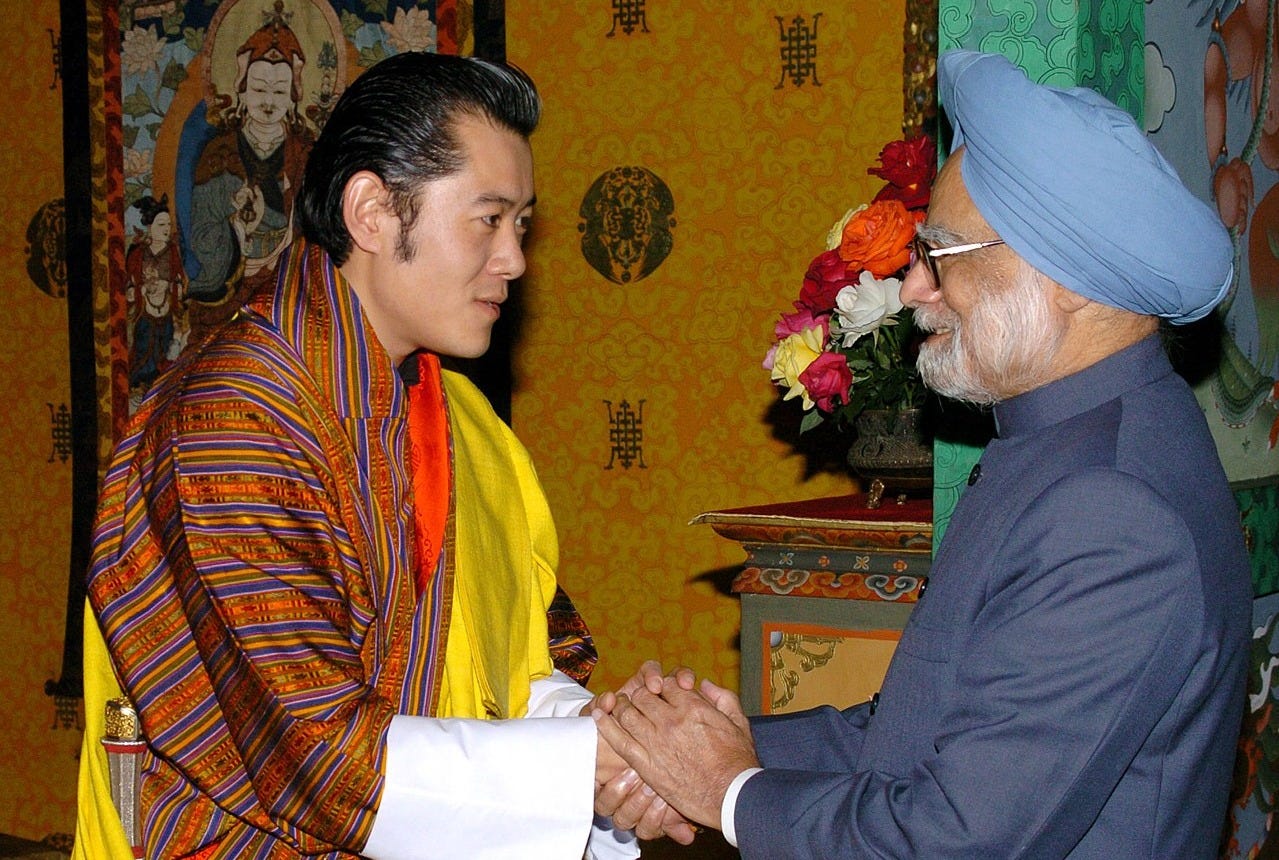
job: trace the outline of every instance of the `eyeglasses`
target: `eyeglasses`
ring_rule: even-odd
[[[931,246],[917,234],[911,242],[911,251],[910,266],[922,260],[925,264],[931,277],[931,285],[934,290],[940,289],[940,278],[936,258],[966,253],[989,247],[1005,244],[1004,240],[1000,239],[935,248]]]

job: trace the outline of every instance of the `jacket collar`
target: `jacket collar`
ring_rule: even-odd
[[[1078,372],[996,405],[994,411],[997,433],[1002,438],[1010,438],[1037,431],[1062,422],[1173,373],[1173,369],[1164,351],[1159,334],[1153,334]]]

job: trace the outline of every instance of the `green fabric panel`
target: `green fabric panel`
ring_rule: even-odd
[[[1239,505],[1252,567],[1254,592],[1257,597],[1279,592],[1279,485],[1271,484],[1236,490],[1235,495]]]
[[[957,48],[1002,53],[1040,83],[1066,87],[1080,85],[1092,87],[1132,113],[1141,123],[1144,97],[1144,0],[939,0],[939,51]],[[935,443],[934,546],[939,543],[971,469],[981,454],[982,445],[949,439],[943,423]]]
[[[963,490],[967,485],[968,476],[983,452],[981,445],[938,438],[934,444],[934,521],[933,542],[934,550],[939,546],[955,506]]]
[[[941,0],[939,11],[939,46],[942,51],[957,47],[1005,54],[1039,83],[1068,87],[1077,85],[1090,86],[1140,118],[1144,93],[1144,0]]]
[[[1134,116],[1139,126],[1144,126],[1145,62],[1145,3],[1141,0],[1079,0],[1080,15],[1088,14],[1087,21],[1078,29],[1078,83],[1099,92]]]

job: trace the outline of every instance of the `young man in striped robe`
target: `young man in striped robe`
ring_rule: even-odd
[[[533,83],[513,66],[413,52],[384,60],[348,87],[313,148],[294,212],[302,229],[275,287],[254,295],[225,327],[158,382],[118,447],[103,488],[89,587],[87,711],[121,687],[137,708],[146,742],[140,789],[141,847],[147,857],[255,858],[312,857],[423,858],[637,856],[632,836],[592,825],[592,792],[624,767],[582,715],[592,695],[553,665],[547,620],[556,596],[557,545],[551,516],[526,451],[474,386],[439,360],[484,354],[511,283],[525,271],[522,243],[535,203],[529,138],[541,110]],[[91,723],[84,758],[78,857],[131,856],[102,796],[106,766]]]

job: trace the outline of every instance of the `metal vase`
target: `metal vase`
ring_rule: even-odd
[[[868,507],[878,507],[883,495],[904,495],[932,488],[933,479],[933,441],[924,428],[923,410],[915,408],[904,410],[874,409],[863,411],[854,421],[856,436],[849,449],[847,459],[851,468],[867,485]]]

